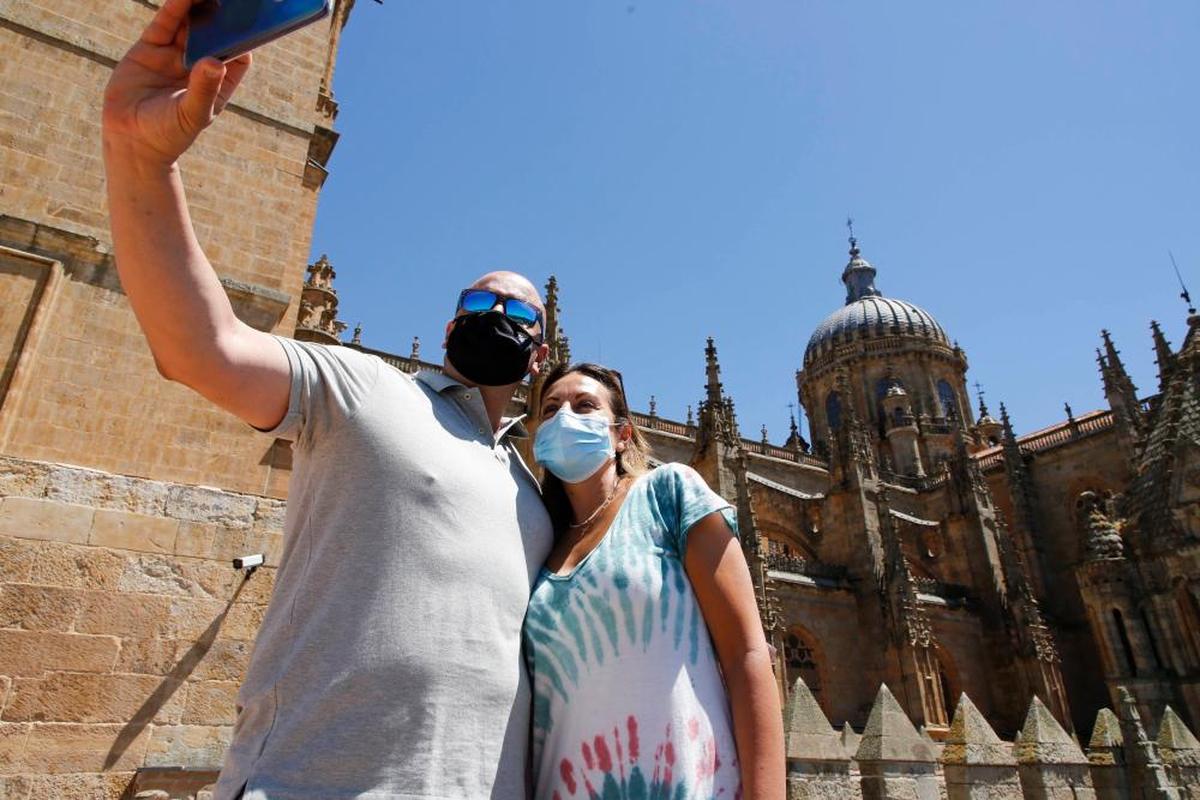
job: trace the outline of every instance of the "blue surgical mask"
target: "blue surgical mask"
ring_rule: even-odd
[[[595,474],[615,453],[609,433],[610,421],[603,416],[577,414],[564,405],[553,417],[543,422],[538,429],[535,437],[534,456],[536,461],[565,483],[580,483]]]

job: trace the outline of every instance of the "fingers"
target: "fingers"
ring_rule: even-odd
[[[217,99],[214,108],[214,113],[219,114],[230,100],[252,63],[251,53],[246,53],[225,64],[225,74],[218,91]]]
[[[215,116],[219,90],[226,74],[226,67],[215,58],[205,58],[196,64],[188,77],[188,84],[180,103],[181,122],[186,132],[194,137],[209,124]]]
[[[164,46],[172,43],[187,20],[189,10],[193,4],[193,0],[164,0],[162,5],[142,34],[141,41],[151,45]]]

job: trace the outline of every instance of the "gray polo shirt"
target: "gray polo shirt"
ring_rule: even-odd
[[[294,463],[277,581],[239,697],[239,716],[215,796],[259,799],[324,798],[525,798],[530,705],[529,686],[520,655],[520,631],[532,584],[552,542],[551,526],[534,479],[509,441],[524,431],[514,419],[494,434],[478,391],[433,372],[411,377],[375,358],[348,348],[313,345],[280,338],[291,367],[292,387],[287,417],[269,434],[294,441]]]

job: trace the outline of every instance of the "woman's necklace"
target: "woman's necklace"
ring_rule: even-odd
[[[612,501],[616,495],[623,478],[618,478],[606,500],[601,504],[584,520],[580,522],[569,524],[568,529],[573,530],[584,528],[594,521],[598,516]]]

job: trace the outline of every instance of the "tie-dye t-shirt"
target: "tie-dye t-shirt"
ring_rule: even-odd
[[[524,628],[524,646],[534,687],[533,764],[537,800],[682,800],[686,798],[740,799],[740,777],[728,701],[709,634],[682,562],[689,529],[709,513],[721,512],[732,530],[737,526],[730,504],[710,490],[694,469],[669,463],[639,478],[630,489],[603,540],[570,572],[561,576],[543,570],[533,590]]]

